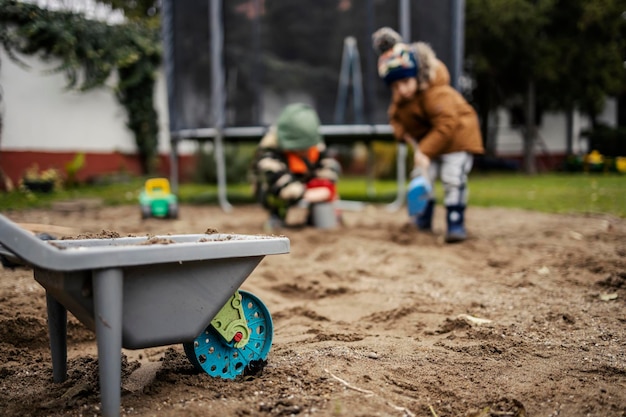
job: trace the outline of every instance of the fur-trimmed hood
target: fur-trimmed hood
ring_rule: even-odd
[[[424,42],[416,42],[409,45],[414,54],[419,64],[419,70],[417,75],[418,85],[418,89],[422,91],[434,85],[446,85],[450,83],[450,76],[446,67],[437,57],[430,45]]]

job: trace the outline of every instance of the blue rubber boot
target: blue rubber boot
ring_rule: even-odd
[[[416,216],[416,224],[419,230],[424,231],[432,231],[432,220],[434,212],[435,202],[433,199],[429,199],[423,211]]]
[[[467,239],[467,234],[464,225],[464,217],[465,205],[457,205],[455,206],[446,206],[447,214],[447,232],[445,238],[446,243],[454,243],[461,242]]]

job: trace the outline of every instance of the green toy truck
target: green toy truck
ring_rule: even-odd
[[[152,217],[165,218],[178,219],[178,203],[177,196],[171,193],[168,179],[164,178],[153,178],[146,181],[144,189],[140,194],[139,199],[142,219],[146,219]]]

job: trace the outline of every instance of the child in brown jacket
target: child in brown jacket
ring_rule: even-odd
[[[379,75],[391,89],[392,95],[388,111],[389,120],[396,139],[407,143],[412,147],[414,155],[414,167],[429,177],[431,184],[440,176],[445,191],[444,202],[447,213],[447,223],[446,242],[460,242],[467,238],[464,222],[465,212],[468,200],[467,179],[473,163],[473,155],[484,152],[477,114],[471,105],[450,84],[450,76],[445,64],[438,59],[430,46],[422,42],[404,44],[400,35],[392,29],[386,27],[378,30],[372,36],[374,48],[379,55],[378,66]],[[419,230],[432,230],[432,220],[435,201],[432,190],[426,208],[415,218]]]

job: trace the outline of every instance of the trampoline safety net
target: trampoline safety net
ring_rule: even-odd
[[[376,57],[371,44],[371,34],[380,27],[389,26],[400,32],[399,21],[400,1],[394,0],[222,0],[220,20],[223,32],[222,66],[224,77],[224,126],[265,126],[271,124],[284,105],[296,101],[308,102],[316,108],[323,124],[385,124],[389,90],[377,76]],[[211,60],[211,0],[165,0],[163,6],[165,59],[166,63],[170,120],[170,131],[207,128],[214,125]],[[453,56],[452,16],[453,0],[410,0],[410,41],[424,41],[431,44],[439,57],[450,67]]]

